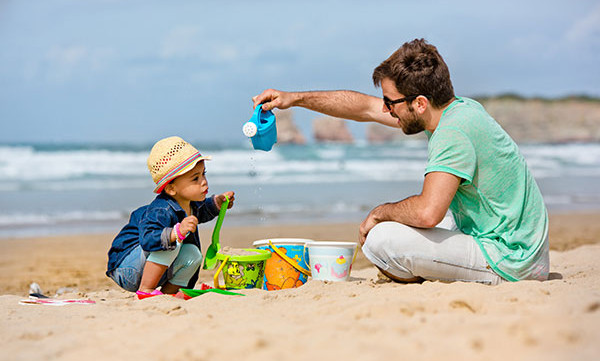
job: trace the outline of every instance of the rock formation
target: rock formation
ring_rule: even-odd
[[[524,99],[516,97],[505,96],[496,98],[480,99],[481,103],[492,116],[511,136],[517,142],[539,142],[600,141],[600,101],[581,98],[569,98],[558,100],[530,99]]]
[[[290,108],[285,110],[277,110],[275,111],[277,130],[277,140],[278,144],[305,144],[306,140],[302,133],[298,129],[293,119],[293,112]]]
[[[398,136],[398,133],[402,133],[400,129],[393,130],[395,129],[383,125],[378,123],[368,123],[366,131],[366,138],[369,143],[376,144],[391,142],[395,140]]]
[[[366,131],[366,138],[369,143],[374,144],[378,144],[390,142],[397,142],[409,139],[413,139],[424,140],[426,139],[425,133],[420,133],[413,135],[408,136],[404,134],[400,128],[395,128],[387,126],[377,123],[368,123]]]
[[[327,116],[315,119],[313,122],[313,134],[316,142],[326,142],[349,143],[353,143],[354,139],[346,124],[347,120]]]
[[[534,142],[567,142],[572,141],[595,142],[600,141],[600,100],[584,98],[544,99],[527,99],[516,96],[499,96],[501,97],[482,98],[478,99],[488,112],[506,131],[517,143]],[[423,132],[413,136],[406,136],[400,129],[388,127],[375,123],[369,123],[366,132],[366,138],[371,143],[378,143],[400,141],[408,139],[426,139]]]

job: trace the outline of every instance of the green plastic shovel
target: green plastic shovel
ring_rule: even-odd
[[[212,237],[212,243],[208,248],[206,252],[204,265],[203,269],[209,270],[214,268],[217,262],[216,255],[220,249],[219,236],[221,227],[229,202],[229,198],[226,196],[224,201],[221,206],[217,221],[213,230]]]
[[[246,296],[243,294],[220,289],[208,289],[204,290],[198,289],[180,289],[184,294],[188,296],[193,298],[204,294],[212,292],[213,293],[217,293],[225,295],[244,296]]]

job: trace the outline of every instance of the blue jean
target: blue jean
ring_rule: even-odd
[[[177,286],[183,287],[187,286],[188,282],[201,265],[202,259],[202,255],[199,249],[195,245],[189,244],[185,244],[171,251],[163,251],[150,253],[143,251],[140,245],[136,246],[123,260],[109,275],[119,286],[128,291],[133,292],[138,291],[146,260],[155,253],[175,252],[176,256],[168,268],[159,281],[158,286],[162,286],[167,282]],[[157,259],[155,255],[151,260]],[[166,259],[162,256],[161,259]]]

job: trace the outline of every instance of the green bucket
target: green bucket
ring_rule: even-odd
[[[271,257],[271,252],[266,250],[250,249],[240,250],[250,254],[241,255],[218,253],[215,255],[220,264],[214,276],[214,284],[215,288],[224,289],[241,289],[262,288],[263,278],[265,265],[265,261]],[[219,285],[219,276],[222,272],[224,282],[224,286]]]

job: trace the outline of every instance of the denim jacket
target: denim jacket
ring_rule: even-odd
[[[186,217],[186,213],[175,200],[163,192],[156,197],[150,204],[141,207],[132,212],[129,222],[122,229],[113,241],[108,256],[107,275],[119,266],[125,257],[139,244],[145,252],[161,251],[174,249],[177,245],[169,240],[173,227]],[[214,197],[210,197],[201,202],[191,201],[192,214],[196,216],[200,223],[208,222],[217,216],[219,212],[214,201]],[[183,242],[185,244],[193,244],[201,249],[198,231],[190,232]],[[197,277],[191,277],[194,282]]]

